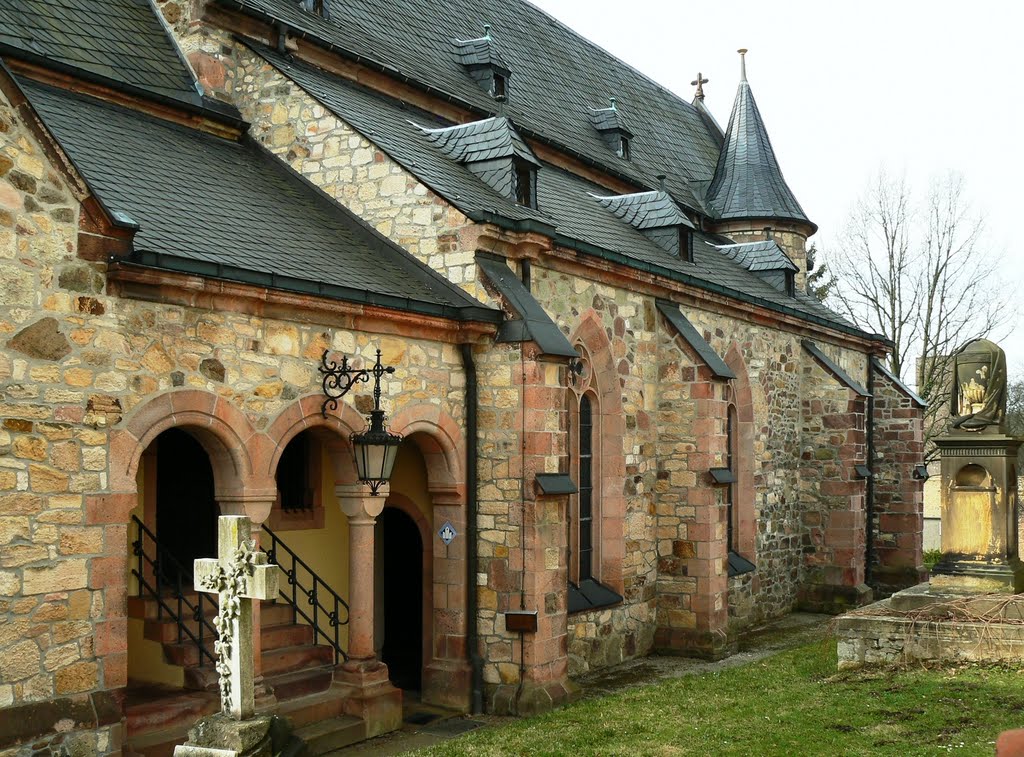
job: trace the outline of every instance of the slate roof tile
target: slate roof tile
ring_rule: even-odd
[[[335,48],[457,98],[484,115],[508,115],[527,136],[539,135],[641,186],[658,187],[657,175],[667,174],[667,189],[682,205],[704,211],[704,185],[712,179],[719,153],[717,139],[694,106],[587,40],[536,7],[520,0],[334,0],[329,21],[303,11],[290,0],[218,0],[224,6],[242,9],[261,17],[281,20],[299,32],[327,41]],[[477,35],[482,23],[491,23],[504,60],[511,71],[513,84],[508,102],[498,103],[479,88],[452,50],[454,41]],[[588,124],[592,107],[615,96],[626,126],[634,135],[628,161],[609,151],[600,133]]]
[[[809,222],[802,208],[784,179],[751,89],[749,84],[745,79],[740,82],[725,135],[724,145],[707,196],[707,205],[714,216],[721,219],[756,218],[769,218]]]
[[[29,99],[108,208],[128,215],[141,226],[135,237],[135,254],[140,262],[246,281],[450,317],[475,316],[494,321],[498,312],[488,309],[318,191],[279,160],[249,141],[235,142],[94,99],[20,79]]]
[[[0,43],[25,53],[86,71],[117,84],[125,84],[198,105],[201,98],[191,73],[148,0],[0,0]]]
[[[737,244],[719,245],[718,249],[727,257],[741,265],[749,271],[760,271],[789,270],[795,272],[800,270],[780,246],[773,240],[761,241]]]
[[[420,127],[427,139],[449,158],[462,163],[469,163],[507,157],[518,157],[534,165],[540,165],[534,154],[518,134],[509,119],[500,117],[442,128],[430,129]]]
[[[414,123],[423,123],[436,117],[302,62],[288,59],[267,48],[256,45],[252,48],[323,105],[371,141],[430,188],[472,218],[482,213],[493,213],[512,221],[547,223],[558,242],[580,243],[594,249],[596,254],[619,255],[639,267],[654,266],[697,284],[725,291],[738,298],[753,298],[759,303],[859,333],[863,332],[804,292],[789,297],[721,253],[717,246],[730,241],[722,237],[694,232],[694,263],[690,263],[664,250],[637,229],[617,218],[593,198],[609,195],[609,190],[545,162],[537,173],[538,209],[530,209],[503,197],[463,165],[445,156]]]

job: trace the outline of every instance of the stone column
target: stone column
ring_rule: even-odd
[[[374,525],[387,500],[388,486],[383,486],[376,497],[371,495],[367,486],[357,483],[337,485],[335,491],[342,509],[348,518],[349,528],[349,628],[348,660],[335,672],[335,680],[346,689],[347,698],[344,707],[346,713],[364,719],[369,737],[399,729],[402,721],[402,692],[391,684],[386,666],[376,658],[374,632]]]

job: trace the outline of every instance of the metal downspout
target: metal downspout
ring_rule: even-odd
[[[482,660],[479,652],[477,578],[478,547],[477,538],[478,487],[477,478],[478,433],[477,428],[478,404],[477,376],[472,344],[464,343],[460,345],[465,378],[466,442],[467,566],[467,647],[471,669],[471,714],[483,714],[483,691]]]
[[[874,444],[874,368],[869,358],[868,365],[867,401],[866,426],[866,464],[871,474],[866,480],[866,531],[865,554],[865,584],[871,585],[873,570],[875,528],[874,527],[874,479],[876,466]]]

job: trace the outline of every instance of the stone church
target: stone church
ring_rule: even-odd
[[[166,755],[196,717],[217,710],[211,599],[192,590],[192,560],[214,554],[217,514],[248,514],[281,574],[281,597],[258,608],[255,633],[257,708],[289,717],[315,754],[401,726],[403,705],[417,702],[469,712],[530,714],[573,699],[579,674],[650,653],[726,657],[744,630],[797,609],[837,613],[921,580],[921,403],[880,361],[888,341],[857,328],[805,293],[806,241],[816,230],[784,178],[740,57],[736,97],[724,130],[705,106],[701,75],[691,102],[667,90],[522,0],[0,0],[0,756],[36,753]],[[358,481],[350,443],[374,402],[364,382],[323,413],[321,357],[369,369],[380,351],[388,429],[404,437],[389,481],[375,493]]]

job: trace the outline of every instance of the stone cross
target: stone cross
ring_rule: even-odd
[[[703,100],[705,96],[703,89],[703,84],[709,83],[708,79],[703,77],[703,74],[699,72],[695,81],[691,81],[691,85],[697,87],[695,95],[696,98]]]
[[[244,516],[220,516],[218,520],[218,558],[195,559],[194,570],[195,590],[202,592],[217,592],[219,596],[218,615],[214,622],[220,637],[215,643],[222,709],[223,714],[236,720],[246,719],[254,714],[253,608],[252,601],[275,599],[278,595],[278,565],[268,564],[266,554],[260,551],[251,536],[251,520]]]

